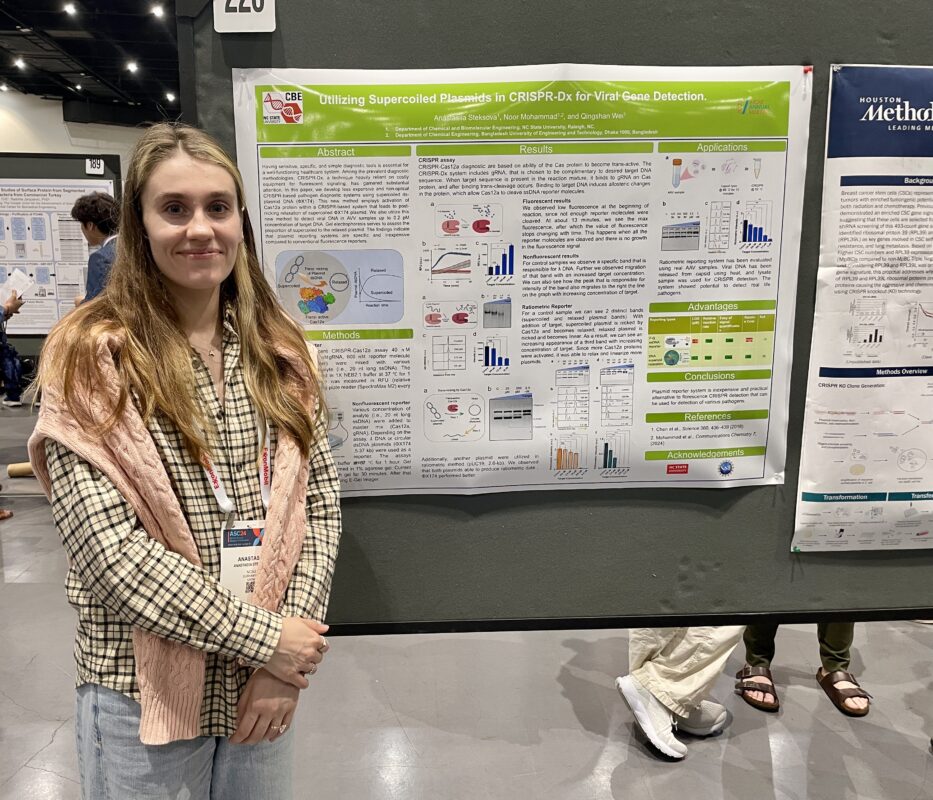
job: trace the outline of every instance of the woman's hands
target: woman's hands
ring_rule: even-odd
[[[255,744],[265,740],[272,742],[285,733],[291,724],[301,690],[309,685],[304,676],[306,672],[314,673],[330,647],[323,635],[329,628],[326,624],[298,617],[286,617],[283,621],[282,631],[275,652],[269,662],[250,677],[239,700],[237,726],[229,741],[234,744]]]
[[[298,617],[286,617],[283,621],[282,630],[278,644],[272,658],[264,665],[264,669],[278,679],[299,689],[307,688],[309,684],[304,673],[314,673],[329,648],[323,635],[330,628],[326,624]]]
[[[239,701],[237,727],[230,739],[231,744],[255,744],[265,740],[274,741],[286,732],[291,723],[297,704],[300,690],[291,684],[283,682],[264,669],[259,669],[249,679]]]

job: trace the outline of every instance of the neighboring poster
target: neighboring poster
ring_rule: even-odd
[[[791,349],[810,98],[809,67],[678,68],[555,65],[430,71],[233,70],[238,155],[267,274],[285,308],[318,346],[331,410],[331,437],[345,495],[653,486],[723,487],[783,482]]]
[[[829,119],[824,179],[822,239],[793,551],[902,549],[933,548],[933,67],[834,66],[831,74]]]
[[[0,304],[15,290],[26,299],[21,309],[6,325],[10,334],[46,334],[74,305],[74,298],[83,294],[88,258],[88,247],[78,222],[69,215],[75,201],[81,196],[95,191],[113,194],[113,184],[111,180],[33,179],[0,179]]]

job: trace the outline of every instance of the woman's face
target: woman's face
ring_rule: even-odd
[[[216,290],[232,271],[239,245],[243,239],[241,214],[237,204],[236,187],[232,176],[219,165],[193,158],[180,149],[177,154],[159,164],[152,172],[141,193],[143,223],[154,261],[173,292],[199,292]]]

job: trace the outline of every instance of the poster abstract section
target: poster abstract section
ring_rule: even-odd
[[[793,549],[798,552],[845,550],[915,549],[933,546],[933,246],[933,69],[916,67],[835,66],[831,74],[827,153],[824,171],[822,240]]]
[[[811,75],[802,67],[696,68],[549,66],[419,71],[234,70],[237,149],[267,275],[284,307],[318,349],[331,410],[330,437],[346,495],[665,485],[722,487],[783,482],[791,348]]]
[[[45,334],[73,307],[75,297],[83,295],[88,261],[88,245],[82,234],[80,224],[71,217],[70,212],[77,198],[95,191],[113,194],[113,181],[104,180],[0,179],[0,303],[14,291],[26,300],[18,314],[8,322],[8,332],[14,334]]]

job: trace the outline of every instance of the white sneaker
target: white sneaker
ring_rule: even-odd
[[[615,684],[617,689],[634,714],[637,723],[653,746],[666,756],[677,759],[683,759],[687,752],[687,747],[675,738],[672,731],[672,713],[630,674],[616,679]]]
[[[677,729],[692,735],[701,737],[714,735],[724,728],[728,718],[728,714],[724,706],[716,702],[704,700],[697,709],[692,710],[685,718],[676,714],[676,723]]]
[[[2,401],[2,405],[9,407],[20,407],[24,404],[19,400],[6,400],[6,399]]]

